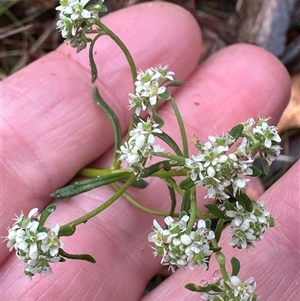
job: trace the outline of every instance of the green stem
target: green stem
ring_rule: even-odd
[[[127,190],[136,179],[136,175],[132,174],[125,184],[117,190],[115,194],[104,203],[95,209],[79,218],[61,227],[66,227],[80,225],[78,224],[84,223],[104,210],[117,200]]]
[[[170,213],[168,212],[159,211],[151,209],[143,205],[138,202],[128,194],[125,191],[122,196],[130,203],[137,208],[147,213],[159,216],[163,216],[165,217],[170,215]],[[117,191],[120,189],[118,185],[114,184],[111,184],[111,188],[112,187]],[[174,213],[174,216],[177,217],[179,216],[179,213]]]
[[[190,213],[190,219],[189,219],[186,231],[188,233],[192,231],[197,214],[197,210],[196,197],[196,192],[195,185],[192,190],[191,200]]]
[[[128,49],[119,37],[107,27],[102,23],[99,21],[97,24],[105,34],[109,36],[120,48],[124,54],[127,60],[130,67],[133,80],[134,89],[135,89],[135,85],[134,84],[136,80],[137,74],[136,67],[133,59]]]
[[[156,152],[155,151],[154,156],[161,157],[176,161],[177,162],[182,164],[183,166],[185,163],[185,157],[177,156],[178,155],[173,155],[169,153],[160,152]]]
[[[179,110],[177,105],[174,99],[172,98],[170,99],[173,110],[177,119],[177,120],[179,127],[182,139],[183,150],[183,154],[187,159],[188,155],[188,143],[185,129],[182,117]]]
[[[218,262],[222,276],[222,277],[225,281],[226,284],[226,281],[229,281],[229,277],[227,272],[226,269],[226,260],[224,254],[221,252],[216,252],[215,254],[217,262]]]
[[[137,73],[135,63],[128,49],[119,37],[107,27],[102,23],[99,21],[97,24],[103,32],[111,38],[120,48],[124,54],[130,67],[133,83],[133,91],[135,91],[135,83],[137,75]],[[119,161],[117,157],[113,162],[112,167],[115,169],[119,169],[121,165],[121,161]],[[131,117],[130,125],[127,134],[126,141],[132,128],[134,124],[134,122]]]
[[[173,188],[179,195],[183,196],[184,192],[172,179],[171,177],[173,176],[163,177],[159,176],[159,177],[164,178],[165,182]],[[154,177],[158,172],[153,175]]]
[[[77,175],[92,178],[96,178],[98,177],[107,175],[112,174],[122,173],[122,172],[130,174],[130,171],[125,169],[105,169],[87,168],[82,168],[77,174]]]

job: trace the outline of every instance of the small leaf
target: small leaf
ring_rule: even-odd
[[[115,142],[115,161],[117,160],[118,156],[117,150],[119,150],[121,145],[122,139],[122,132],[118,118],[114,112],[104,100],[101,96],[97,88],[94,88],[93,92],[93,96],[95,101],[97,104],[103,111],[106,114],[110,121],[112,125],[114,134]]]
[[[51,197],[58,199],[70,198],[71,197],[93,189],[102,186],[113,183],[117,181],[121,181],[128,178],[130,173],[126,172],[122,172],[120,173],[107,175],[96,178],[89,179],[77,182],[73,184],[64,187],[56,191],[51,194]]]
[[[98,73],[96,64],[94,60],[94,56],[93,53],[95,44],[99,37],[102,36],[102,33],[101,33],[97,35],[91,42],[89,50],[89,59],[91,68],[92,76],[92,82],[93,84],[96,80],[98,76]]]
[[[209,211],[212,214],[216,217],[219,218],[224,219],[228,218],[225,215],[224,211],[220,210],[217,205],[211,204],[205,204],[205,206]]]
[[[185,190],[183,196],[182,200],[181,211],[190,212],[191,200],[191,190]]]
[[[131,185],[131,186],[136,188],[143,189],[147,187],[149,183],[146,181],[142,179],[141,179],[134,181]],[[121,182],[125,182],[124,180]]]
[[[186,84],[188,82],[184,81],[180,81],[176,80],[177,81],[171,81],[168,85],[167,83],[166,87],[177,86],[181,86]]]
[[[221,288],[214,284],[211,285],[211,290],[215,292],[223,292],[223,290]]]
[[[251,177],[256,177],[261,175],[262,173],[262,171],[258,168],[256,166],[252,166],[249,168],[251,168],[253,172],[251,176],[250,174]]]
[[[215,231],[214,229],[215,234],[215,238],[217,243],[219,242],[222,232],[224,228],[224,219],[219,219],[216,226]]]
[[[167,90],[163,93],[159,94],[159,97],[164,100],[166,100],[170,99],[171,95]]]
[[[236,126],[231,129],[229,133],[234,139],[235,140],[237,140],[240,136],[241,138],[241,135],[243,131],[244,128],[242,124],[240,124]]]
[[[189,283],[185,285],[185,288],[191,291],[198,292],[200,292],[200,288],[202,287],[193,283]]]
[[[195,185],[194,181],[193,181],[189,178],[187,178],[180,183],[180,187],[184,190],[187,190],[191,188]]]
[[[231,276],[237,276],[240,270],[240,263],[238,259],[234,257],[231,260],[232,271]]]
[[[171,201],[171,207],[169,215],[172,216],[174,215],[174,213],[177,201],[176,198],[176,194],[174,189],[171,185],[167,185],[167,186],[169,193]],[[174,182],[176,182],[171,178],[170,180]]]
[[[172,170],[170,169],[174,166],[172,163],[171,165],[169,160],[164,160],[166,161],[161,161],[149,166],[148,167],[143,169],[141,176],[143,178],[149,177],[151,175],[159,171],[160,170],[167,170],[165,171]]]
[[[170,146],[176,154],[176,155],[180,156],[184,156],[183,155],[177,143],[167,134],[163,132],[164,133],[158,134],[160,133],[155,133],[155,136],[159,138]]]
[[[244,193],[241,190],[240,193],[237,194],[235,198],[236,198],[236,199],[239,203],[246,211],[251,212],[253,211],[253,203],[251,199]]]
[[[159,126],[160,128],[164,126],[164,120],[159,116],[155,110],[153,110],[152,115],[154,121],[158,124],[159,124]]]
[[[223,204],[226,210],[229,210],[236,211],[236,209],[233,203],[228,202],[230,201],[225,201]]]
[[[91,255],[87,254],[70,254],[61,249],[59,249],[59,255],[60,255],[66,258],[78,260],[83,260],[93,263],[97,262],[96,261]]]
[[[263,168],[264,174],[267,175],[268,175],[269,171],[270,171],[270,167],[269,164],[265,158],[262,152],[259,152],[260,158]]]
[[[74,234],[76,230],[76,226],[73,224],[68,224],[63,226],[59,229],[58,237],[59,235],[59,237],[64,236],[70,236]]]
[[[40,216],[39,225],[39,229],[41,229],[44,225],[48,217],[56,210],[56,205],[54,204],[52,204],[50,205],[44,209]]]
[[[189,283],[185,285],[185,288],[191,291],[198,292],[207,292],[211,291],[211,285],[202,286],[191,283]]]

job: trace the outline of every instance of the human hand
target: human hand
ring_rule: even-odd
[[[107,159],[112,156],[113,134],[105,116],[92,101],[89,66],[86,50],[78,54],[66,44],[3,82],[3,150],[2,157],[3,191],[1,215],[1,236],[7,235],[6,230],[15,214],[37,207],[41,210],[51,201],[49,194],[73,178],[78,170],[91,162],[98,166],[105,166]],[[209,134],[221,133],[252,116],[273,116],[272,122],[276,123],[287,101],[290,89],[288,74],[276,58],[260,48],[248,45],[235,45],[223,50],[196,69],[201,49],[200,35],[198,26],[191,16],[179,7],[167,3],[155,2],[135,6],[110,15],[102,20],[118,34],[128,47],[137,63],[137,67],[143,69],[153,66],[168,64],[180,80],[187,80],[188,84],[177,90],[174,96],[177,101],[184,119],[189,138],[194,133],[204,142]],[[84,225],[78,227],[74,236],[62,238],[67,252],[74,253],[89,253],[97,260],[96,264],[78,261],[69,261],[53,265],[54,278],[35,277],[31,282],[25,277],[16,256],[9,253],[5,245],[1,243],[1,290],[3,300],[139,300],[146,284],[160,268],[159,259],[153,257],[147,238],[151,228],[153,217],[137,210],[121,198],[106,211]],[[299,239],[297,221],[299,214],[298,189],[298,164],[261,197],[279,223],[251,253],[234,249],[230,250],[225,241],[222,245],[232,255],[239,251],[243,278],[254,276],[258,284],[257,292],[265,300],[295,300],[298,294],[297,277],[299,270]],[[96,83],[103,97],[118,115],[123,129],[127,126],[131,114],[127,109],[127,96],[132,88],[130,72],[123,55],[107,37],[102,37],[98,43],[95,57],[99,67],[99,79]],[[188,282],[198,283],[203,279],[209,280],[216,267],[212,262],[210,272],[179,270],[142,300],[199,300],[199,295],[186,290],[183,286]],[[103,187],[58,203],[58,208],[50,219],[62,225],[91,210],[106,200],[113,193],[109,187]],[[143,191],[132,189],[132,194],[147,206],[161,210],[168,209],[168,193],[160,182],[153,180],[149,188]],[[176,137],[177,128],[169,107],[164,105],[160,111],[166,122],[165,131]],[[203,202],[200,193],[199,203]]]

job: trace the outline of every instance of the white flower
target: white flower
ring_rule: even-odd
[[[185,215],[176,223],[172,217],[166,217],[165,222],[167,229],[162,228],[154,219],[153,226],[154,232],[151,232],[148,237],[149,242],[155,243],[154,250],[154,256],[162,256],[161,263],[164,265],[168,265],[170,269],[174,272],[176,267],[184,267],[188,265],[192,270],[196,265],[202,269],[207,269],[207,265],[209,257],[213,252],[209,246],[209,241],[214,239],[215,235],[213,231],[207,229],[204,220],[199,220],[197,224],[197,229],[194,231],[186,232],[189,216]]]
[[[255,282],[253,277],[251,277],[244,282],[243,282],[236,276],[231,276],[230,279],[233,289],[233,293],[235,298],[242,301],[247,301],[256,300],[256,296],[254,293],[254,291],[256,287],[256,282]]]
[[[197,146],[201,153],[193,156],[185,160],[185,166],[187,170],[187,174],[196,185],[201,185],[207,188],[206,198],[216,198],[224,200],[230,197],[225,191],[226,188],[231,185],[233,189],[233,195],[236,196],[239,191],[245,188],[249,180],[241,177],[245,175],[248,176],[253,174],[251,167],[254,161],[249,153],[244,150],[238,148],[236,152],[230,153],[228,154],[229,149],[235,141],[228,133],[221,136],[209,136],[209,141],[203,144],[197,143]],[[244,158],[244,153],[247,153],[247,158]],[[248,143],[244,142],[244,146]]]
[[[134,129],[131,130],[129,134],[130,137],[128,141],[125,141],[124,145],[122,145],[118,151],[120,155],[120,160],[122,161],[126,160],[128,164],[133,170],[137,174],[139,174],[143,168],[143,164],[146,159],[152,156],[155,152],[159,152],[163,151],[163,147],[159,145],[154,145],[155,138],[154,134],[163,132],[158,128],[160,126],[157,124],[152,124],[149,119],[146,122],[144,121],[139,122]]]
[[[48,252],[49,250],[51,257],[55,257],[58,253],[59,252],[59,248],[61,248],[64,246],[58,237],[59,230],[60,228],[58,224],[56,222],[50,229],[47,233],[47,235],[42,241],[41,248],[44,253]]]
[[[231,276],[229,281],[222,278],[217,281],[214,285],[219,287],[219,291],[214,290],[202,293],[200,293],[201,298],[205,300],[214,301],[231,301],[235,300],[240,301],[257,301],[257,296],[254,292],[256,287],[256,283],[253,277],[250,278],[243,282],[236,276]]]
[[[201,164],[202,159],[200,156],[196,156],[192,155],[190,158],[186,158],[185,161],[185,166],[187,167],[189,176],[194,182],[198,179],[202,180],[204,177],[202,174],[202,172],[204,168],[202,162]]]
[[[275,223],[273,218],[270,214],[264,207],[264,203],[260,201],[253,203],[253,210],[250,212],[246,211],[237,201],[235,205],[235,210],[226,210],[225,213],[227,216],[232,218],[231,224],[229,230],[233,235],[229,242],[231,246],[246,249],[254,246],[253,242],[262,240],[265,226],[266,228],[273,227]]]
[[[24,216],[23,211],[20,216],[15,219],[16,220],[12,228],[8,229],[9,232],[6,238],[8,241],[7,246],[11,252],[14,248],[15,249],[17,257],[25,263],[25,274],[31,277],[37,273],[45,273],[52,272],[48,262],[56,262],[60,260],[58,253],[59,248],[63,246],[63,245],[58,236],[59,230],[59,225],[55,224],[49,229],[42,227],[42,231],[38,229],[40,228],[38,209],[34,207],[27,216]]]
[[[273,141],[277,144],[282,141],[279,135],[275,126],[269,126],[267,122],[269,120],[267,119],[260,118],[255,127],[254,129],[253,127],[253,133],[257,135],[259,135],[260,139],[263,139],[264,141],[264,146],[267,148],[271,148],[272,144],[272,140]]]
[[[144,72],[142,71],[138,72],[137,79],[135,82],[135,94],[129,93],[129,108],[135,110],[135,114],[139,115],[141,111],[146,111],[146,109],[151,116],[152,112],[152,108],[157,104],[159,100],[164,99],[168,99],[169,97],[166,84],[175,81],[174,72],[167,70],[167,66],[155,68],[151,67]]]
[[[56,28],[60,30],[61,32],[62,37],[66,39],[76,35],[76,28],[75,24],[72,20],[72,19],[68,17],[63,16],[57,21],[56,26]]]
[[[56,8],[56,10],[59,10],[61,15],[68,17],[69,17],[74,21],[79,18],[87,19],[91,17],[91,12],[83,8],[89,1],[90,0],[61,0],[61,5]]]
[[[135,114],[139,116],[141,111],[146,111],[147,109],[147,103],[146,99],[131,93],[129,93],[129,109],[135,109]]]

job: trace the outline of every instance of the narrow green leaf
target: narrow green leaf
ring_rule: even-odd
[[[51,196],[52,197],[56,199],[60,199],[69,198],[71,197],[93,189],[101,186],[113,183],[117,181],[121,181],[128,178],[130,173],[126,172],[121,172],[123,173],[111,174],[107,175],[96,178],[89,179],[73,183],[73,184],[64,187],[52,193]]]
[[[70,236],[74,234],[76,230],[76,226],[73,224],[68,224],[63,226],[59,229],[58,237],[59,235],[59,237],[64,236]]]
[[[44,225],[48,217],[56,210],[56,205],[54,204],[50,204],[52,205],[47,206],[43,211],[40,216],[39,225],[39,229],[41,229]]]
[[[211,285],[211,290],[215,292],[223,292],[223,290],[221,288],[214,284]]]
[[[96,64],[94,59],[94,55],[93,53],[95,44],[99,37],[102,36],[102,33],[100,33],[91,41],[89,51],[89,58],[91,69],[91,74],[92,72],[91,79],[92,83],[94,83],[96,80],[98,76],[98,72]]]
[[[61,255],[61,256],[66,258],[79,260],[83,260],[93,263],[97,262],[96,261],[91,255],[87,254],[70,254],[61,249],[59,249],[59,255]]]
[[[185,190],[183,196],[181,208],[181,211],[190,212],[191,202],[191,190],[189,189],[190,190]]]
[[[146,181],[142,179],[140,179],[135,181],[134,181],[131,186],[136,188],[143,189],[147,187],[149,183]]]
[[[212,290],[210,289],[212,289],[210,284],[209,284],[205,286],[203,286],[197,285],[193,283],[189,283],[185,285],[185,288],[192,291],[197,292],[208,292]]]
[[[164,120],[157,114],[156,110],[153,110],[152,115],[154,121],[158,124],[159,124],[159,126],[160,128],[164,126]]]
[[[160,139],[166,143],[172,148],[176,155],[181,156],[183,156],[183,154],[180,149],[178,145],[169,135],[164,132],[160,134],[159,133],[155,133],[155,136],[160,138]]]
[[[200,288],[202,288],[200,286],[193,283],[189,283],[185,285],[185,288],[191,291],[198,292],[200,292]]]
[[[270,169],[269,163],[267,161],[264,156],[262,152],[259,152],[260,158],[263,168],[264,174],[267,175],[269,173]]]
[[[235,211],[236,209],[234,204],[229,202],[230,201],[225,201],[223,204],[226,210],[230,210]]]
[[[118,118],[114,112],[109,106],[103,99],[100,94],[97,88],[94,88],[93,92],[93,96],[95,101],[97,104],[103,111],[106,114],[110,121],[112,125],[114,133],[115,141],[115,160],[117,160],[118,155],[117,150],[119,150],[121,145],[122,139],[122,133],[120,125]]]
[[[194,181],[193,181],[189,178],[187,178],[181,182],[179,186],[184,190],[187,190],[191,188],[195,185]]]
[[[244,192],[240,191],[236,196],[235,198],[244,209],[249,212],[252,212],[253,208],[253,203],[252,201]]]
[[[175,215],[174,214],[175,209],[177,201],[176,199],[176,195],[175,191],[173,187],[169,185],[167,185],[167,186],[169,193],[171,201],[170,217],[171,216]],[[172,178],[169,180],[174,181]]]
[[[167,90],[163,93],[159,94],[160,98],[164,100],[166,100],[170,99],[171,95]]]
[[[177,81],[171,81],[168,85],[167,83],[166,87],[177,86],[181,86],[186,84],[188,82],[184,81],[180,81],[176,80]]]
[[[143,189],[147,187],[149,183],[146,181],[142,179],[140,179],[135,181],[134,181],[131,186],[139,189]],[[123,180],[120,182],[125,183],[127,179]]]
[[[168,160],[163,160],[165,161],[161,161],[149,166],[148,167],[143,169],[141,176],[143,178],[144,178],[148,177],[157,172],[160,170],[167,170],[165,171],[171,170],[171,169],[174,165],[169,163],[171,162]]]
[[[220,209],[219,209],[217,205],[211,204],[205,204],[205,206],[209,211],[211,214],[215,215],[215,217],[219,218],[226,219],[225,212]]]
[[[252,166],[249,168],[251,168],[253,172],[251,176],[250,174],[251,177],[256,177],[261,175],[262,173],[262,171],[258,168],[256,166]]]
[[[240,124],[236,126],[231,129],[229,133],[236,141],[240,136],[241,138],[241,135],[243,131],[244,128],[242,124]]]
[[[240,263],[238,259],[234,257],[232,257],[231,261],[232,271],[231,276],[237,276],[240,270]]]
[[[222,219],[220,218],[217,223],[215,230],[214,229],[215,234],[215,238],[217,243],[219,242],[222,232],[224,228],[224,219]]]

